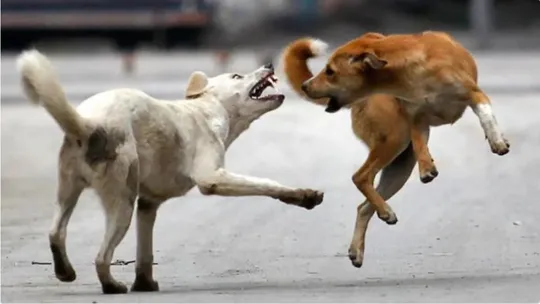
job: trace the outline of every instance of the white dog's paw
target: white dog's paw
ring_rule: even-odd
[[[317,206],[321,204],[324,198],[324,193],[322,192],[310,189],[299,189],[295,191],[293,196],[288,195],[277,198],[284,203],[296,205],[310,210]]]

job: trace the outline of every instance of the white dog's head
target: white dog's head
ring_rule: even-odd
[[[195,72],[191,75],[186,92],[186,98],[194,98],[208,94],[213,96],[220,101],[229,113],[245,118],[252,121],[264,114],[277,108],[282,104],[285,97],[276,90],[271,94],[263,95],[263,92],[270,87],[275,89],[275,83],[277,79],[274,75],[274,70],[273,65],[269,64],[259,68],[251,73],[244,75],[229,73],[219,75],[215,77],[209,78],[202,72]]]

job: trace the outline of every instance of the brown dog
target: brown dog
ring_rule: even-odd
[[[317,104],[326,105],[326,112],[335,112],[344,106],[351,107],[352,126],[355,135],[368,145],[370,151],[367,160],[353,176],[353,182],[367,199],[359,206],[354,236],[348,254],[356,267],[360,267],[363,261],[365,233],[370,219],[375,211],[381,219],[390,224],[397,223],[397,217],[385,200],[390,199],[407,181],[417,160],[418,161],[421,180],[427,183],[439,175],[427,146],[430,127],[454,123],[461,117],[467,106],[471,107],[479,118],[493,152],[504,156],[509,150],[508,143],[499,130],[487,96],[478,88],[476,64],[470,53],[445,33],[425,32],[417,35],[395,35],[387,36],[377,33],[368,33],[338,48],[331,56],[322,72],[314,78],[307,65],[307,60],[322,53],[327,45],[319,40],[304,38],[291,43],[284,52],[284,69],[289,82],[295,91]],[[376,174],[382,170],[381,180],[376,190],[373,185]]]

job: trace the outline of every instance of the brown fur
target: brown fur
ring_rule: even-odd
[[[477,86],[477,70],[472,56],[446,33],[426,32],[420,34],[385,36],[379,33],[368,33],[338,48],[331,56],[325,68],[314,78],[307,65],[307,59],[314,57],[313,40],[308,38],[296,40],[287,47],[284,53],[284,69],[289,83],[296,92],[314,103],[327,106],[327,112],[334,112],[343,107],[351,108],[352,127],[354,134],[368,146],[370,152],[367,159],[359,170],[352,177],[353,182],[366,198],[365,202],[359,206],[353,239],[348,253],[355,266],[360,267],[363,261],[365,235],[369,220],[375,211],[381,219],[390,224],[396,224],[397,218],[386,201],[400,189],[409,177],[416,160],[419,165],[420,177],[423,182],[431,182],[438,174],[427,145],[430,126],[454,123],[459,119],[468,105],[489,104],[487,97]],[[493,151],[502,155],[509,151],[507,142],[502,136],[503,142],[491,142]],[[382,175],[378,188],[374,188],[375,175],[382,170]]]
[[[422,131],[429,127],[454,123],[461,118],[466,108],[470,106],[479,118],[493,153],[503,155],[509,152],[509,144],[500,131],[492,111],[489,98],[477,85],[478,78],[476,64],[471,54],[461,45],[446,33],[427,31],[422,33],[412,34],[390,35],[386,36],[376,33],[368,33],[341,46],[331,55],[325,68],[316,76],[306,81],[300,86],[307,96],[314,98],[329,97],[327,111],[334,112],[343,106],[366,98],[374,94],[389,94],[397,97],[410,123],[412,140],[418,158],[421,175],[436,170],[421,135]]]

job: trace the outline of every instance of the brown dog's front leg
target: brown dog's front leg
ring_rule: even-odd
[[[352,177],[353,182],[358,189],[374,207],[377,213],[379,218],[388,224],[392,225],[397,223],[397,217],[393,210],[375,189],[374,186],[374,180],[377,173],[383,168],[391,162],[395,154],[390,153],[391,152],[383,148],[381,149],[377,149],[371,150],[367,159],[359,170]]]
[[[427,144],[427,138],[424,133],[424,130],[429,127],[423,127],[419,124],[412,124],[410,131],[411,140],[414,152],[418,162],[420,178],[421,182],[425,183],[429,183],[439,175],[438,171],[435,165],[432,157],[429,151]]]

